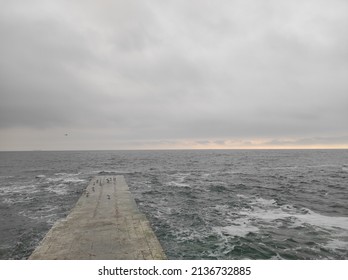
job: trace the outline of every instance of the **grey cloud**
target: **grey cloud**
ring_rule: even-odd
[[[338,137],[346,133],[345,121],[348,117],[348,79],[348,37],[344,31],[348,23],[346,15],[348,4],[340,0],[330,1],[222,1],[218,6],[209,1],[52,1],[38,1],[0,1],[3,8],[0,14],[0,33],[2,40],[0,47],[0,129],[25,128],[39,129],[71,128],[120,132],[108,136],[110,140],[164,142],[168,145],[173,142],[192,138],[199,144],[226,144],[225,139],[238,138],[296,138],[317,141],[315,137]]]

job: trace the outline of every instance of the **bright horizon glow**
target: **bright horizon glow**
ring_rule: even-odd
[[[124,147],[120,148],[114,147],[107,147],[99,148],[95,147],[85,148],[28,148],[16,149],[6,149],[0,150],[1,152],[20,151],[128,151],[132,151],[130,150],[139,151],[145,150],[143,151],[170,150],[339,150],[348,149],[348,145],[343,144],[341,145],[251,145],[253,146],[247,145],[234,146],[222,145],[210,145],[194,144],[188,145],[179,144],[170,146],[164,145],[157,146],[145,145],[137,147]]]
[[[265,138],[214,138],[160,139],[138,139],[136,140],[123,138],[117,130],[109,129],[92,130],[86,129],[61,129],[57,130],[45,129],[37,130],[33,131],[29,129],[24,130],[26,136],[23,142],[23,129],[11,129],[1,135],[0,151],[26,151],[41,150],[45,151],[88,150],[180,150],[184,149],[205,150],[209,149],[213,150],[220,149],[348,149],[348,144],[346,144],[346,137],[323,137],[293,138],[295,137],[273,138],[269,137]]]

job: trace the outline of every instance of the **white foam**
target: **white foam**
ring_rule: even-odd
[[[62,178],[47,178],[48,183],[49,182],[53,182],[52,183],[58,182],[62,180]]]
[[[80,173],[73,174],[67,173],[55,173],[55,176],[59,176],[57,177],[53,177],[47,178],[48,183],[49,182],[58,183],[56,182],[71,183],[75,183],[84,182],[87,180],[81,179],[77,177]]]
[[[2,187],[0,189],[0,195],[16,194],[17,193],[26,194],[30,194],[40,192],[36,185],[27,185],[17,186],[12,185],[8,186]]]
[[[14,205],[12,204],[18,203],[18,202],[17,198],[16,200],[11,198],[5,198],[1,201],[4,203],[10,205]]]
[[[0,179],[8,179],[16,177],[14,176],[4,175],[0,175]]]
[[[331,239],[325,246],[331,249],[337,250],[336,249],[344,250],[348,250],[348,241],[341,240],[337,239]]]
[[[87,180],[76,178],[67,178],[63,179],[63,182],[68,183],[73,183],[84,182]]]
[[[222,205],[218,204],[213,207],[213,208],[220,212],[227,212],[229,209],[230,208],[226,205]]]
[[[57,210],[59,210],[59,207],[57,206],[51,206],[49,205],[35,212],[31,211],[24,210],[19,212],[19,214],[30,219],[35,220],[50,220],[52,217],[55,218],[57,217]]]
[[[250,198],[242,194],[237,194],[236,197],[244,199]]]
[[[233,225],[231,225],[223,227],[213,227],[213,230],[220,235],[224,235],[237,236],[243,237],[250,233],[259,231],[259,228],[251,224],[251,222],[247,219],[241,218],[233,221]]]
[[[285,205],[281,207],[277,207],[275,200],[268,200],[261,198],[259,198],[250,203],[254,205],[253,209],[249,210],[241,211],[240,214],[256,219],[261,220],[267,222],[271,222],[280,219],[293,219],[293,226],[296,226],[304,224],[308,224],[326,229],[334,230],[341,229],[348,230],[348,217],[327,216],[325,215],[319,214],[306,208],[297,209],[291,205]]]
[[[276,205],[276,201],[273,199],[265,199],[261,197],[259,198],[257,198],[253,201],[250,203],[253,205],[268,206],[272,206]]]
[[[184,187],[188,187],[190,186],[189,184],[173,181],[171,181],[166,184],[170,186]]]
[[[48,191],[53,192],[59,195],[66,195],[68,193],[68,189],[67,191],[66,185],[62,184],[58,184],[60,185],[52,186],[48,187],[47,189]]]
[[[189,175],[189,173],[177,173],[172,176],[174,178],[176,182],[180,182],[181,183],[185,181],[185,180]]]
[[[327,216],[316,213],[310,210],[309,209],[309,214],[301,214],[295,215],[293,216],[304,223],[306,223],[317,226],[325,228],[329,227],[333,229],[336,228],[340,228],[346,230],[348,230],[348,217],[339,217]]]

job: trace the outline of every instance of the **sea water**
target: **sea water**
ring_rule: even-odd
[[[0,259],[26,259],[55,222],[68,214],[92,178],[99,174],[117,174],[124,175],[140,209],[148,218],[169,259],[348,259],[348,150],[176,150],[166,151],[122,151],[0,152]]]

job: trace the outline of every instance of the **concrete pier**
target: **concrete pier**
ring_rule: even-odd
[[[167,259],[160,244],[151,228],[149,223],[144,215],[140,213],[127,185],[123,176],[97,176],[90,183],[74,208],[66,218],[56,223],[47,234],[40,244],[28,259],[39,259],[43,260],[52,259],[78,260],[83,259],[106,260]]]

